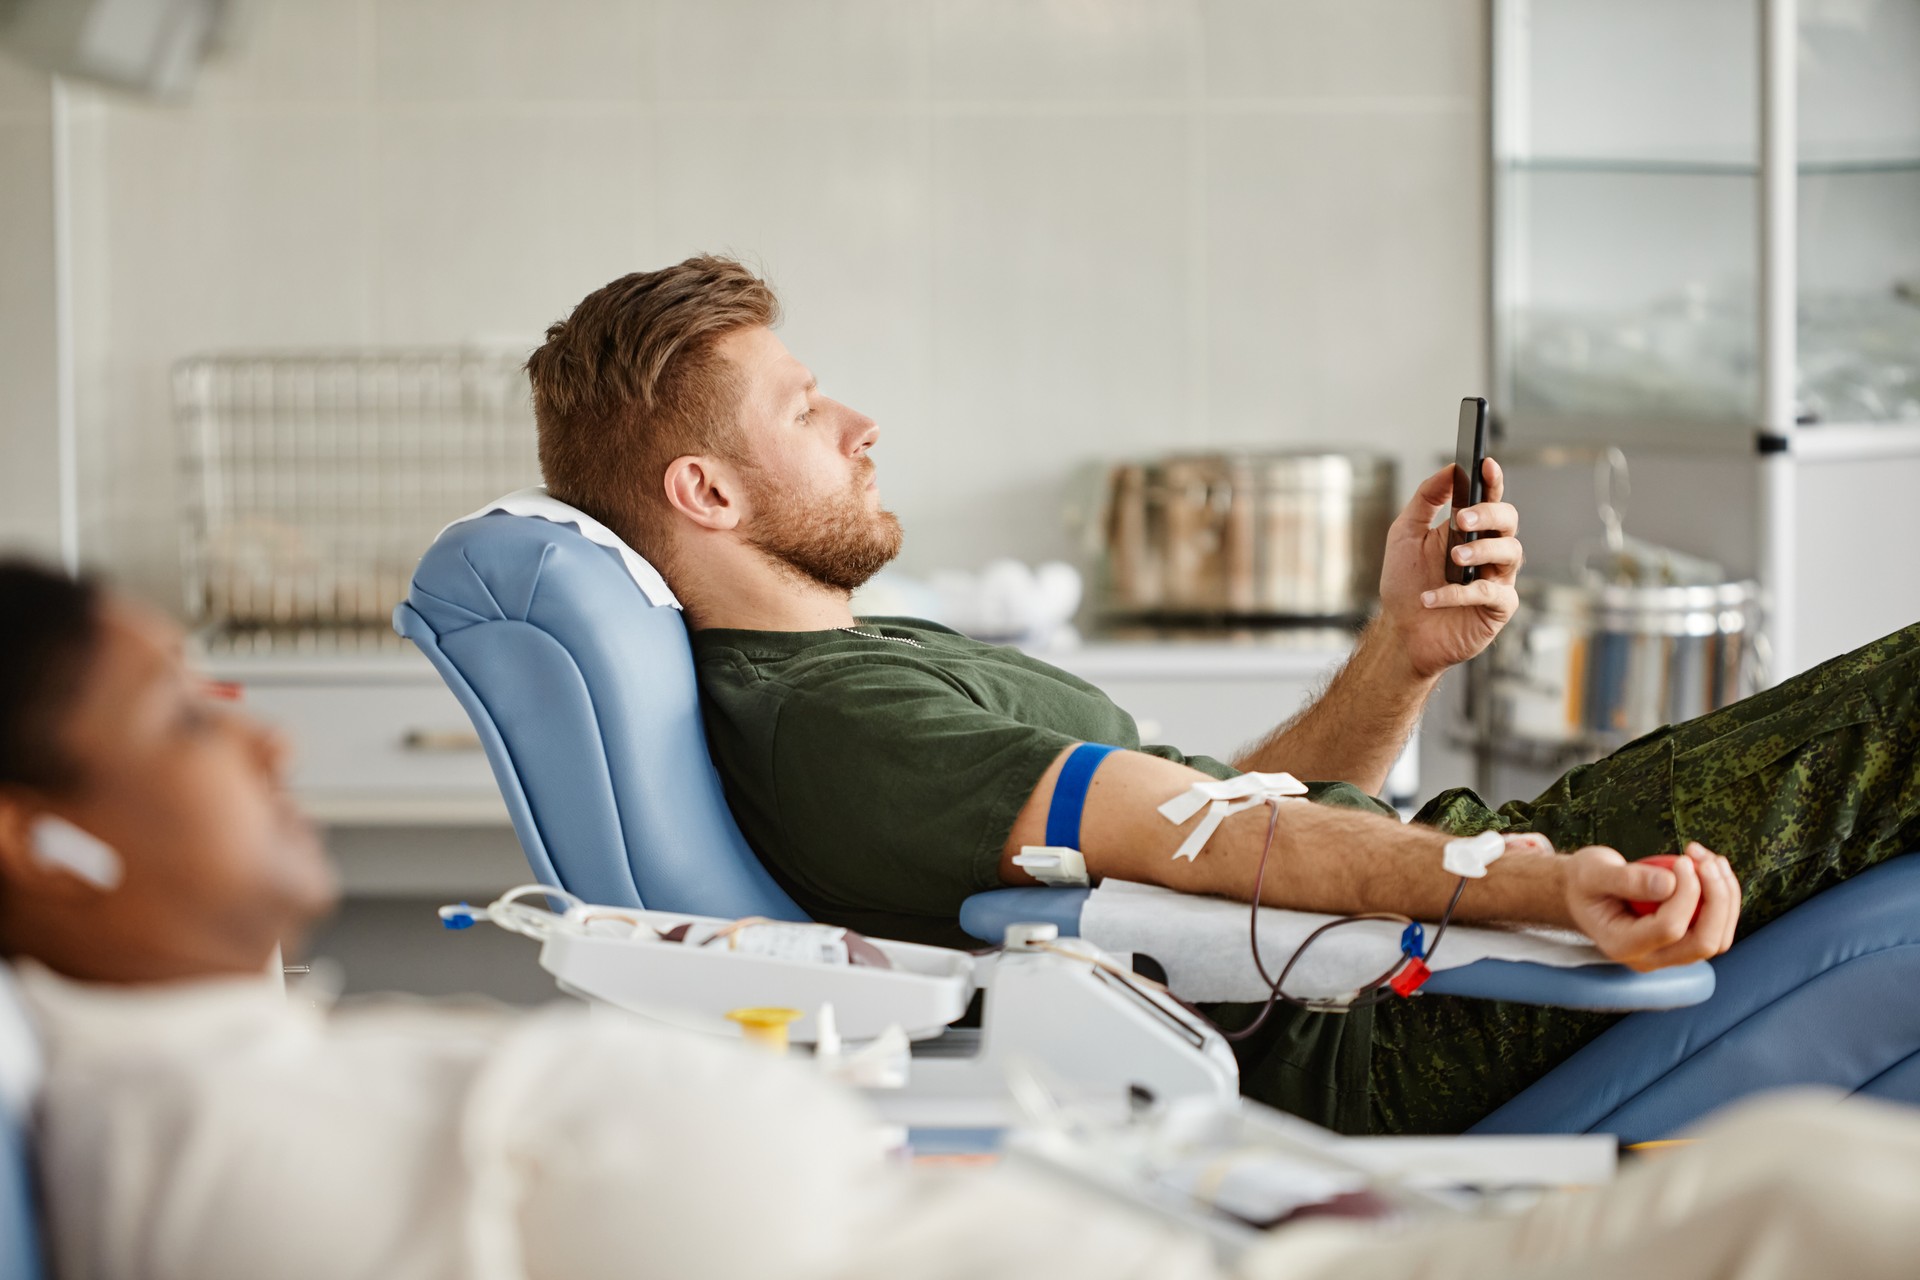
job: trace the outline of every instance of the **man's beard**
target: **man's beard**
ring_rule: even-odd
[[[903,535],[898,517],[886,510],[868,511],[865,501],[865,484],[873,469],[870,462],[848,489],[823,502],[810,502],[772,475],[756,468],[750,473],[749,492],[756,514],[756,530],[748,536],[748,542],[776,561],[820,585],[852,593],[900,553]]]

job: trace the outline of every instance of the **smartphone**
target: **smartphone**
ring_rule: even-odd
[[[1487,401],[1479,396],[1462,399],[1459,412],[1453,480],[1452,513],[1449,517],[1446,562],[1447,581],[1458,584],[1472,583],[1477,577],[1477,566],[1457,564],[1453,557],[1453,549],[1460,544],[1479,539],[1483,533],[1458,531],[1454,523],[1458,513],[1485,500],[1484,464],[1487,444]]]

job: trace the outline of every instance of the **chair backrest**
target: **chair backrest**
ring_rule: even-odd
[[[706,744],[689,640],[679,608],[652,602],[637,579],[652,570],[586,516],[541,497],[542,516],[512,513],[529,505],[513,502],[445,529],[417,566],[407,601],[395,608],[394,628],[424,651],[460,701],[480,736],[534,877],[596,903],[735,917],[807,918],[759,863],[731,815]]]
[[[43,1280],[44,1272],[40,1253],[35,1205],[32,1193],[32,1171],[26,1132],[15,1116],[0,1114],[0,1280]]]
[[[30,1137],[26,1124],[29,1089],[40,1057],[33,1029],[12,986],[11,971],[0,961],[0,1280],[45,1280],[35,1196]]]

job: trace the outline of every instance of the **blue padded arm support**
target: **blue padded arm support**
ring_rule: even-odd
[[[1773,1087],[1812,1084],[1920,1102],[1920,1003],[1910,995],[1920,984],[1920,856],[1909,855],[1882,864],[1824,892],[1753,933],[1716,962],[1718,988],[1712,999],[1694,1010],[1633,1016],[1612,1027],[1540,1082],[1475,1126],[1475,1132],[1611,1132],[1631,1142],[1668,1135],[1726,1102]]]
[[[1482,959],[1473,963],[1434,972],[1422,988],[1423,994],[1458,996],[1573,1009],[1614,1012],[1675,1009],[1697,1005],[1710,998],[1717,986],[1713,966],[1700,962],[1642,973],[1614,963],[1564,967],[1496,959]]]
[[[1700,1003],[1714,991],[1714,971],[1705,964],[1682,966],[1643,975],[1614,964],[1569,968],[1486,959],[1476,963],[1438,972],[1425,985],[1426,992],[1562,1007],[1619,1011],[1674,1008]],[[1007,926],[1018,922],[1055,923],[1063,937],[1079,936],[1080,915],[1091,893],[1088,889],[1015,887],[981,892],[963,901],[958,918],[964,931],[981,941],[999,944]]]
[[[963,901],[959,911],[959,925],[967,934],[983,942],[999,945],[1003,942],[1006,928],[1015,923],[1050,923],[1057,926],[1062,937],[1078,937],[1081,912],[1091,892],[1088,888],[1049,887],[1011,887],[974,894]]]

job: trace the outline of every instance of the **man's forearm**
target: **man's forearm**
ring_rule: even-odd
[[[1425,919],[1437,919],[1460,881],[1441,865],[1446,836],[1432,828],[1403,824],[1375,813],[1288,801],[1278,809],[1273,847],[1261,885],[1261,899],[1268,905],[1341,914],[1386,910]],[[1177,826],[1159,813],[1156,807],[1205,777],[1193,769],[1143,753],[1119,752],[1108,757],[1095,774],[1080,817],[1081,851],[1092,875],[1161,885],[1178,891],[1250,899],[1272,809],[1262,806],[1228,817],[1193,861],[1172,857],[1199,816]],[[1566,858],[1544,851],[1511,849],[1464,892],[1456,917],[1463,920],[1570,925]],[[1016,818],[1002,853],[1002,879],[1011,885],[1032,882],[1011,860],[1024,846],[1042,844],[1054,784],[1066,752],[1050,768]]]
[[[1267,736],[1233,763],[1244,771],[1289,772],[1302,779],[1350,782],[1373,795],[1383,790],[1389,770],[1415,728],[1438,679],[1416,675],[1382,623],[1377,620],[1364,630],[1352,655],[1327,688],[1305,711]]]
[[[1296,802],[1281,805],[1260,894],[1265,905],[1338,914],[1385,910],[1432,921],[1444,911],[1460,880],[1441,864],[1447,836],[1430,828],[1404,825],[1364,812]],[[1570,926],[1564,859],[1552,853],[1513,849],[1492,865],[1484,878],[1469,882],[1456,911],[1457,920]],[[1259,807],[1226,822],[1197,859],[1164,868],[1157,881],[1175,889],[1250,900],[1271,810]]]

